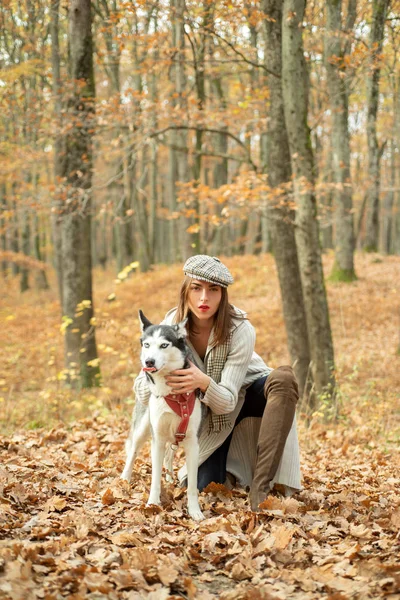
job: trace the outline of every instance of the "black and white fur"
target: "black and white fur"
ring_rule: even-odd
[[[138,452],[151,434],[152,480],[148,505],[160,505],[161,481],[163,460],[168,473],[167,480],[172,482],[172,465],[174,454],[171,444],[175,444],[175,434],[181,419],[166,403],[163,397],[173,392],[164,380],[171,371],[187,367],[189,350],[185,340],[187,333],[185,328],[186,320],[175,325],[153,325],[139,310],[139,318],[142,332],[141,343],[141,362],[143,367],[152,369],[152,372],[145,372],[151,393],[148,406],[137,401],[134,409],[130,434],[126,443],[127,460],[121,477],[130,482],[134,462]],[[197,521],[204,519],[198,500],[197,479],[199,451],[198,434],[202,417],[202,409],[200,399],[196,398],[194,409],[189,421],[186,436],[182,442],[186,457],[188,509],[190,517]],[[166,443],[170,446],[166,454]]]

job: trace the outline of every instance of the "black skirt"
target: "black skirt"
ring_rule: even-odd
[[[205,462],[200,465],[198,471],[198,488],[201,492],[210,482],[220,483],[224,484],[226,480],[226,466],[227,458],[231,441],[235,427],[244,419],[250,417],[262,417],[266,406],[266,400],[264,394],[264,388],[267,376],[258,379],[247,388],[243,405],[238,415],[233,428],[231,432],[224,442],[207,458]]]

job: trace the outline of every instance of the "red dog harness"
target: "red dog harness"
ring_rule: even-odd
[[[170,394],[164,397],[164,398],[168,405],[181,419],[175,436],[176,440],[176,447],[185,438],[190,416],[193,413],[196,397],[195,391],[190,393],[176,394]]]

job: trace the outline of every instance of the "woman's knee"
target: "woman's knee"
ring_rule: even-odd
[[[271,391],[288,394],[286,395],[297,402],[299,396],[298,385],[296,378],[293,371],[292,367],[288,365],[284,365],[273,370],[269,375],[265,383],[265,387],[264,389],[266,398]]]

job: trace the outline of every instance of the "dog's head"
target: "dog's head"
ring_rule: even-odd
[[[139,314],[139,319],[142,333],[141,340],[141,361],[143,370],[149,373],[156,373],[160,371],[166,374],[174,370],[183,368],[187,364],[188,348],[186,342],[187,333],[186,328],[187,319],[179,323],[172,325],[155,325],[150,322],[140,309]]]

